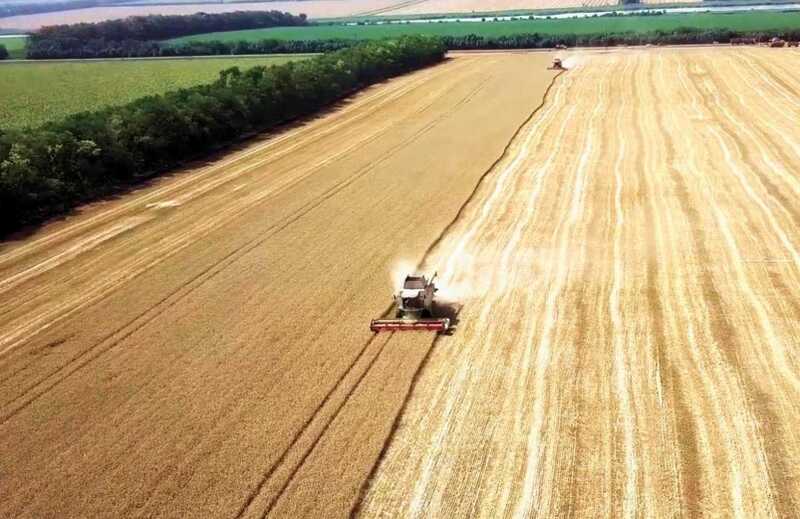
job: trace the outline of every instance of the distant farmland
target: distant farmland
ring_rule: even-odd
[[[423,24],[361,25],[318,25],[306,27],[287,27],[202,34],[171,40],[172,42],[220,40],[225,41],[257,40],[272,38],[281,40],[348,39],[377,39],[419,33],[443,36],[462,36],[472,34],[484,36],[500,36],[527,33],[560,34],[586,34],[604,32],[671,30],[681,27],[694,27],[704,29],[726,29],[748,31],[797,28],[800,24],[800,12],[743,13],[727,14],[714,13],[647,16],[607,16],[577,19],[493,21],[491,17],[487,17],[485,22],[448,22]]]
[[[8,38],[0,38],[0,45],[5,46],[9,53],[9,57],[12,59],[20,59],[24,58],[24,49],[25,45],[26,37],[12,37]]]
[[[0,127],[10,128],[36,125],[82,111],[98,109],[114,104],[122,104],[143,96],[158,94],[175,89],[212,81],[216,78],[220,70],[234,66],[245,68],[258,65],[272,65],[304,57],[299,55],[289,58],[282,56],[266,56],[250,58],[233,58],[115,61],[43,63],[16,63],[0,65],[0,95],[5,100],[0,105]]]
[[[294,14],[304,13],[313,18],[352,16],[406,3],[401,0],[307,0],[301,1],[291,0],[285,1],[206,3],[183,3],[161,2],[168,5],[124,5],[106,6],[14,16],[0,19],[0,27],[9,29],[34,30],[47,25],[92,22],[153,14],[167,15],[171,14],[184,15],[193,14],[198,12],[215,13],[238,11],[276,10],[290,12]]]

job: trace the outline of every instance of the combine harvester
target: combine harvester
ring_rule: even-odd
[[[430,331],[435,331],[439,333],[447,333],[450,328],[450,319],[433,317],[434,296],[438,290],[435,286],[434,282],[436,273],[429,280],[423,275],[410,275],[406,276],[403,286],[394,297],[396,308],[396,319],[375,319],[371,321],[370,328],[373,332],[394,331],[411,331],[415,330]]]
[[[560,58],[554,58],[552,64],[548,69],[549,70],[565,70],[567,69],[563,66],[562,61]]]
[[[785,47],[787,42],[786,41],[782,39],[777,37],[773,37],[768,43],[768,46],[772,48],[781,48]]]

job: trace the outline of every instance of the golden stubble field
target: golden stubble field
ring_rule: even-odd
[[[446,63],[370,89],[325,116],[122,198],[90,207],[0,251],[0,516],[365,517],[557,516],[604,517],[706,515],[730,517],[792,517],[800,504],[798,339],[800,335],[800,181],[795,173],[800,165],[800,53],[791,48],[620,49],[564,54],[571,71],[557,76],[544,70],[551,54],[460,54]],[[418,263],[442,275],[443,295],[463,305],[455,335],[437,338],[425,333],[370,335],[367,322],[387,309],[394,278]]]
[[[720,517],[795,517],[800,506],[800,288],[800,52],[764,48],[631,50],[573,56],[574,69],[558,78],[545,106],[517,137],[507,157],[484,182],[456,224],[425,260],[429,268],[439,268],[447,291],[464,304],[457,333],[437,340],[360,508],[364,516],[465,517],[663,517],[705,515]]]

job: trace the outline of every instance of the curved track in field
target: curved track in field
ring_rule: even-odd
[[[698,49],[585,54],[576,68],[558,79],[547,103],[515,141],[510,155],[489,177],[454,229],[426,261],[444,274],[443,283],[465,305],[457,334],[438,341],[360,506],[364,517],[402,513],[417,517],[509,516],[654,517],[700,514],[742,517],[791,517],[800,506],[800,445],[796,428],[800,422],[800,133],[800,54],[763,49],[731,50]]]

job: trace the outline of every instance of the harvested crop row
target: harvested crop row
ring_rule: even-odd
[[[360,509],[366,517],[393,515],[400,509],[413,516],[663,517],[707,512],[728,517],[788,517],[796,514],[800,492],[800,442],[795,432],[800,422],[800,358],[796,348],[800,334],[800,202],[800,139],[796,131],[800,113],[800,55],[781,49],[625,50],[574,56],[576,67],[558,79],[545,107],[517,139],[508,158],[487,179],[461,220],[426,262],[443,275],[443,285],[465,305],[457,334],[438,341]]]

